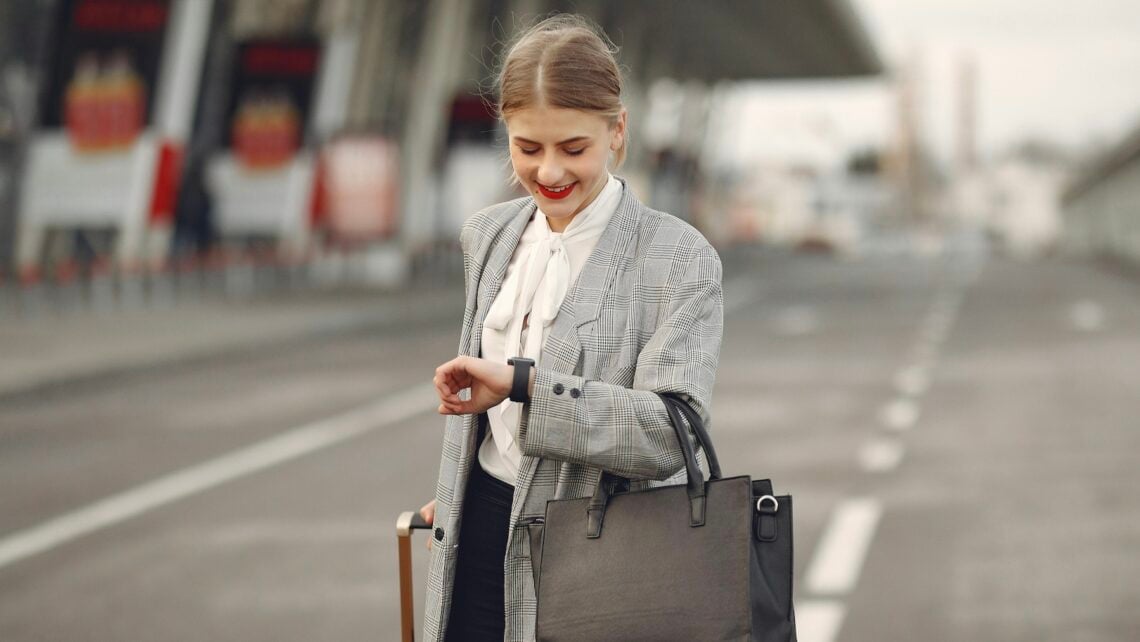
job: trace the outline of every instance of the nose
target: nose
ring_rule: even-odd
[[[545,154],[539,165],[536,180],[544,185],[551,186],[558,186],[564,174],[564,171],[557,159],[555,154]]]

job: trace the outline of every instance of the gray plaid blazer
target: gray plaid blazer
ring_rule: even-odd
[[[505,579],[506,641],[534,639],[536,608],[527,529],[515,527],[529,517],[544,515],[547,500],[591,496],[603,470],[630,479],[632,489],[684,481],[683,458],[658,392],[682,393],[709,426],[710,404],[722,335],[722,266],[717,252],[697,230],[674,216],[653,210],[638,201],[623,179],[623,193],[616,212],[566,296],[543,347],[532,398],[522,411],[518,437],[523,456],[516,484],[504,566]],[[449,613],[466,483],[477,452],[478,415],[447,416],[436,497],[435,534],[425,604],[424,639],[443,640]],[[501,285],[522,232],[536,210],[532,196],[482,209],[462,227],[466,301],[458,354],[479,356],[483,320]],[[700,452],[701,468],[708,470]]]

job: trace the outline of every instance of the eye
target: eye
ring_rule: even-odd
[[[575,156],[582,154],[585,150],[585,148],[580,148],[576,149],[567,149],[565,150],[567,154]]]
[[[532,155],[536,154],[539,150],[539,148],[531,148],[519,147],[520,152],[526,155]]]

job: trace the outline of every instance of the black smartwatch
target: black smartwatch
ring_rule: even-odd
[[[522,357],[512,357],[507,360],[508,365],[514,366],[514,372],[512,386],[509,395],[511,401],[522,403],[529,402],[530,398],[528,391],[530,372],[535,363],[533,359]]]

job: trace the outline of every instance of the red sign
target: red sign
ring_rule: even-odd
[[[161,31],[165,26],[168,14],[168,3],[150,0],[78,0],[74,6],[71,22],[76,29],[87,31],[118,32],[152,32]]]
[[[302,144],[321,53],[321,41],[311,38],[252,39],[238,44],[231,87],[231,106],[229,112],[229,128],[231,148],[241,164],[247,168],[260,170],[283,167],[293,158]]]
[[[66,87],[64,98],[64,123],[74,147],[82,151],[98,151],[123,148],[131,144],[145,127],[146,93],[142,79],[135,69],[127,50],[119,50],[101,60],[95,52],[89,52],[79,58],[73,75]]]
[[[242,53],[242,65],[244,73],[259,75],[304,76],[313,75],[316,71],[319,51],[309,46],[299,47],[293,47],[282,45],[258,45],[247,47]]]

